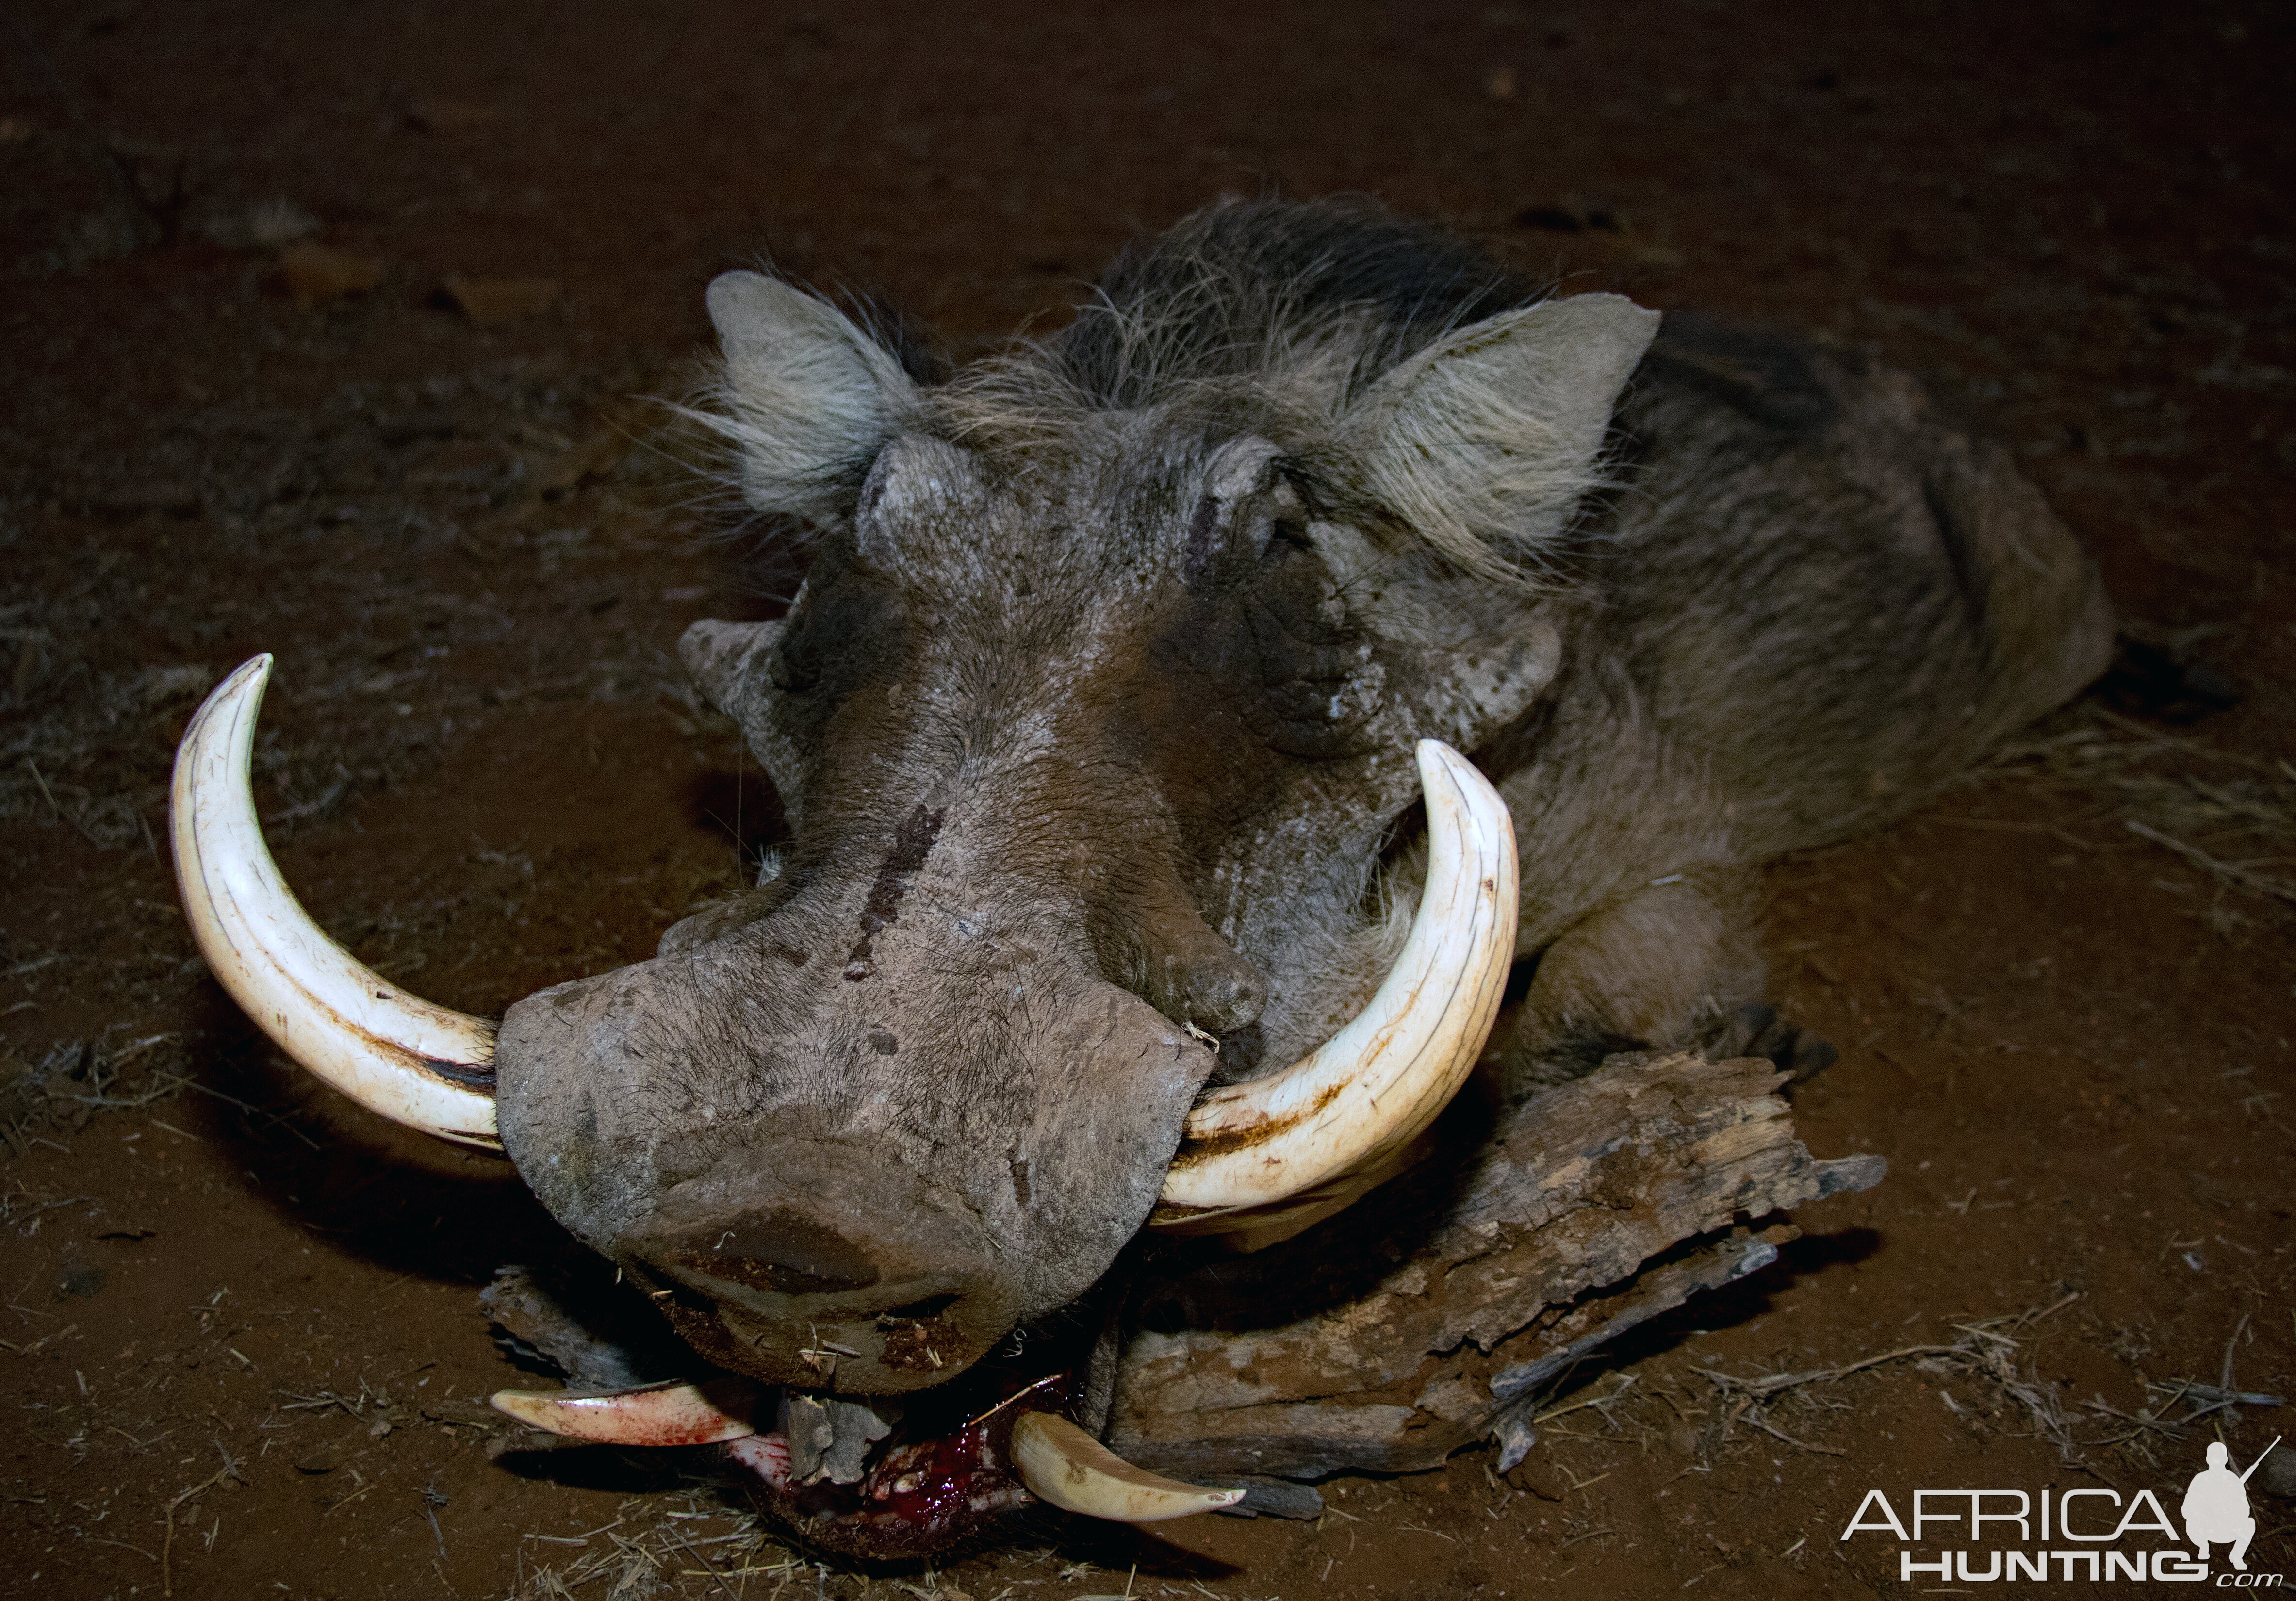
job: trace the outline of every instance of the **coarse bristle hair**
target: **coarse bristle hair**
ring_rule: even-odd
[[[1380,381],[1469,326],[1538,304],[1529,282],[1441,227],[1397,217],[1368,199],[1343,198],[1305,202],[1226,201],[1120,254],[1069,326],[929,382],[882,315],[844,324],[882,379],[869,394],[836,397],[803,374],[759,393],[757,377],[727,370],[702,421],[735,449],[750,501],[814,517],[858,483],[882,441],[901,429],[931,432],[1022,468],[1097,414],[1160,412],[1187,427],[1276,425],[1356,505],[1379,508],[1387,522],[1464,571],[1504,582],[1537,582],[1588,493],[1607,484],[1603,461],[1562,438],[1554,394],[1521,371],[1451,363],[1452,377],[1419,386],[1408,408],[1381,405]],[[832,398],[877,419],[839,431],[850,446],[834,457],[790,450],[782,421],[820,417]]]

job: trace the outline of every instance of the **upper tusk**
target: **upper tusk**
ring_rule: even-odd
[[[1158,1522],[1232,1507],[1247,1494],[1242,1489],[1207,1489],[1167,1479],[1129,1465],[1065,1417],[1029,1411],[1017,1419],[1011,1440],[1013,1459],[1025,1487],[1038,1498],[1073,1513],[1106,1520],[1134,1523]]]
[[[629,1446],[686,1446],[734,1441],[757,1433],[751,1416],[758,1396],[755,1386],[730,1379],[711,1384],[715,1396],[692,1383],[673,1382],[608,1392],[498,1392],[489,1399],[494,1408],[535,1428],[562,1436]]]
[[[340,948],[313,922],[284,883],[264,842],[249,781],[258,710],[273,659],[266,653],[243,663],[212,693],[193,718],[179,746],[172,782],[170,829],[176,874],[189,925],[201,954],[225,989],[285,1053],[343,1093],[381,1115],[450,1140],[499,1151],[493,1096],[495,1024],[425,1002],[390,983]]]
[[[1514,834],[1505,802],[1464,756],[1438,741],[1422,740],[1415,750],[1426,806],[1431,850],[1426,883],[1411,932],[1391,972],[1361,1014],[1317,1049],[1279,1074],[1214,1090],[1192,1111],[1151,1224],[1184,1232],[1266,1231],[1275,1239],[1346,1205],[1365,1189],[1400,1170],[1400,1157],[1464,1084],[1492,1026],[1513,958],[1520,907]]]

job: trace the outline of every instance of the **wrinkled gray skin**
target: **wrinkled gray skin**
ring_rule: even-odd
[[[1218,207],[1123,260],[1068,332],[938,384],[825,304],[757,274],[727,275],[709,293],[727,360],[718,415],[752,506],[808,521],[818,536],[807,587],[782,622],[696,625],[684,646],[696,680],[739,724],[783,796],[795,842],[777,878],[670,931],[654,961],[542,992],[511,1009],[500,1036],[500,1129],[518,1168],[560,1219],[648,1288],[682,1335],[716,1363],[778,1382],[884,1394],[938,1383],[1093,1285],[1144,1221],[1193,1100],[1210,1078],[1279,1070],[1352,1014],[1390,960],[1421,870],[1412,742],[1445,739],[1499,782],[1519,832],[1528,993],[1494,1043],[1508,1094],[1582,1072],[1611,1049],[1689,1044],[1762,991],[1748,895],[1752,864],[1894,817],[2102,669],[2111,625],[2094,570],[2029,483],[1931,415],[1912,382],[1837,352],[1670,321],[1606,294],[1546,301],[1447,237],[1357,206]]]

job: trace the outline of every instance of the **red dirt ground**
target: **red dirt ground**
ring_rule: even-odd
[[[2176,1499],[2216,1437],[2245,1465],[2296,1413],[2246,1405],[2176,1428],[2175,1380],[2288,1395],[2296,1383],[2291,858],[2296,858],[2296,223],[2291,223],[2290,12],[2261,4],[1484,6],[152,5],[22,5],[0,29],[0,1084],[10,1148],[0,1154],[1,1596],[44,1597],[954,1596],[1836,1596],[1952,1588],[1900,1577],[1890,1537],[1840,1538],[1868,1489],[2093,1487]],[[1813,1150],[1889,1156],[1881,1187],[1808,1208],[1781,1264],[1643,1333],[1569,1394],[1516,1474],[1472,1449],[1439,1474],[1329,1485],[1324,1518],[1061,1531],[931,1574],[808,1567],[741,1532],[712,1490],[594,1451],[491,1460],[484,1393],[516,1382],[473,1298],[494,1267],[554,1249],[552,1227],[500,1166],[387,1129],[286,1070],[199,970],[157,850],[170,747],[199,691],[258,649],[278,653],[258,790],[285,872],[316,915],[372,964],[468,1011],[647,954],[667,922],[737,883],[739,850],[773,836],[772,799],[674,666],[673,642],[694,617],[769,615],[778,578],[693,535],[712,515],[647,451],[621,455],[628,395],[669,393],[701,345],[709,276],[758,257],[889,292],[966,354],[1031,318],[1050,326],[1119,243],[1223,193],[1348,189],[1452,222],[1565,283],[1824,332],[1921,374],[1948,407],[2009,445],[2097,553],[2131,632],[2233,708],[2173,727],[2159,694],[2084,702],[2024,754],[1888,834],[1775,868],[1768,928],[1779,1005],[1845,1051],[1796,1105]],[[2296,1507],[2258,1478],[2255,1572],[2296,1569]],[[1759,1408],[1706,1375],[1816,1370],[1959,1342],[1790,1390]],[[328,296],[347,268],[314,243],[380,267],[371,291]],[[453,291],[448,279],[549,279],[544,289]]]

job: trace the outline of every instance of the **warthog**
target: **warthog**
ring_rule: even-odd
[[[217,976],[288,1051],[369,1105],[452,1138],[500,1145],[554,1216],[636,1284],[718,1379],[590,1397],[504,1397],[504,1407],[558,1432],[620,1440],[725,1441],[775,1496],[860,1549],[913,1550],[1029,1495],[1095,1515],[1146,1521],[1234,1499],[1129,1468],[1091,1438],[1108,1406],[1095,1289],[1143,1228],[1238,1233],[1248,1246],[1301,1230],[1410,1165],[1421,1133],[1479,1062],[1503,1107],[1629,1048],[1695,1046],[1763,992],[1751,907],[1756,865],[1894,818],[2102,669],[2112,628],[2092,564],[2007,459],[1939,421],[1912,382],[1847,352],[1658,314],[1606,292],[1546,299],[1459,241],[1358,204],[1216,206],[1119,259],[1069,328],[934,382],[887,336],[774,277],[730,272],[708,291],[726,359],[706,423],[731,445],[748,505],[814,530],[809,577],[783,620],[694,625],[683,647],[694,678],[738,723],[784,800],[794,844],[767,883],[669,929],[654,959],[527,998],[495,1025],[430,1007],[362,968],[304,919],[268,862],[246,795],[245,764],[267,658],[240,669],[186,733],[172,826],[187,904]],[[1766,1049],[1806,1071],[1824,1049],[1773,1028]]]

